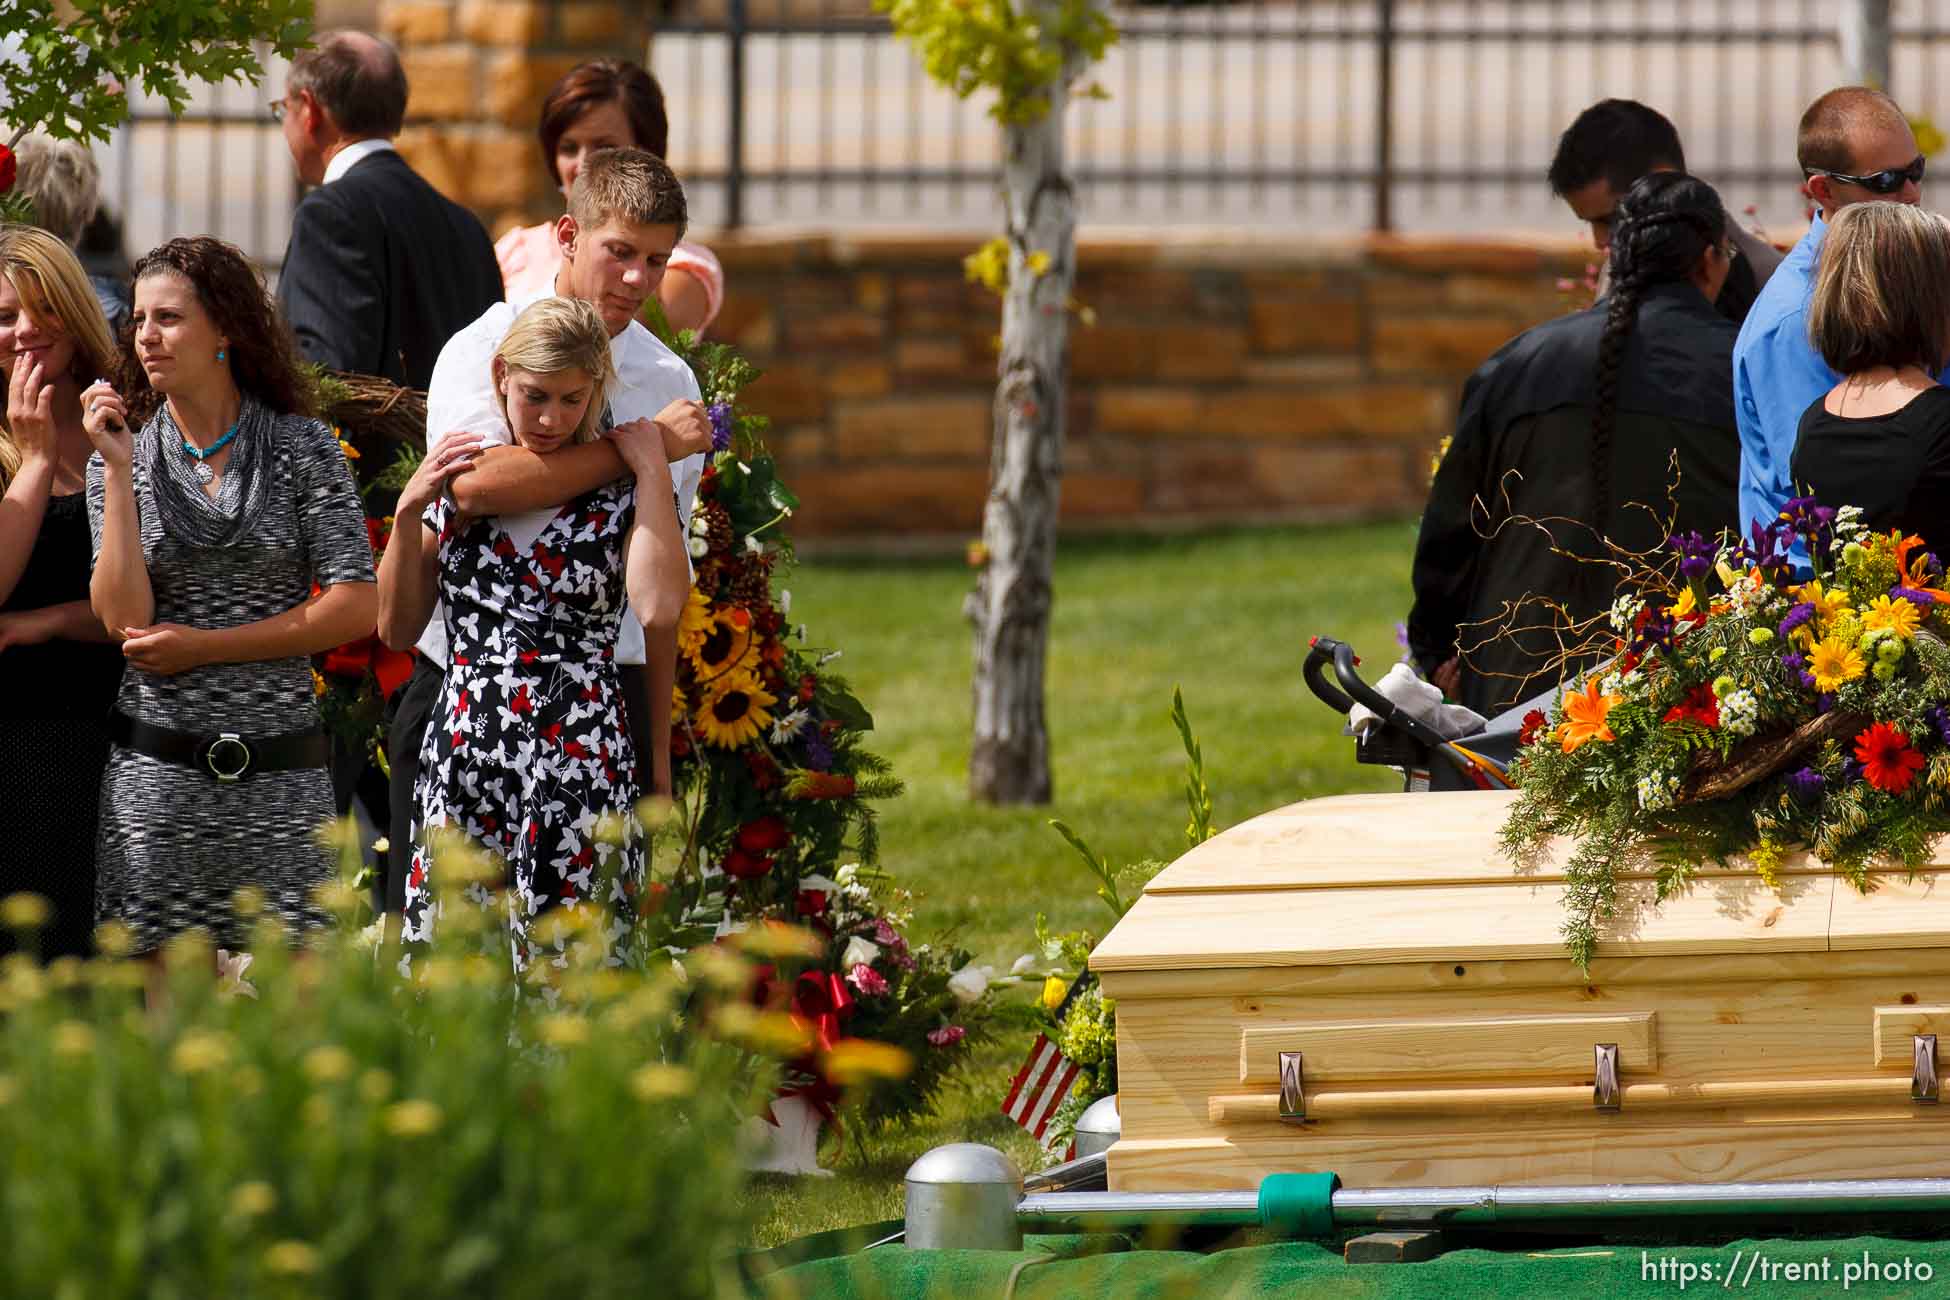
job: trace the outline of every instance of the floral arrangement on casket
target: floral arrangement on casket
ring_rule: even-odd
[[[1586,966],[1618,901],[1618,871],[1629,859],[1656,859],[1655,899],[1662,900],[1687,884],[1695,865],[1743,854],[1770,886],[1785,853],[1799,844],[1866,893],[1872,866],[1919,867],[1950,822],[1950,599],[1941,565],[1918,537],[1868,533],[1854,507],[1830,508],[1801,497],[1743,543],[1717,545],[1696,534],[1671,537],[1659,562],[1643,564],[1608,616],[1616,659],[1565,689],[1550,711],[1526,715],[1514,771],[1522,791],[1502,831],[1504,846],[1521,860],[1532,860],[1554,834],[1578,837],[1566,867],[1566,940],[1573,959]],[[1796,582],[1790,552],[1805,544],[1814,574]]]

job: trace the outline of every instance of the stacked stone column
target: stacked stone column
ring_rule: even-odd
[[[550,184],[535,136],[541,101],[551,85],[576,64],[602,56],[643,59],[647,41],[646,4],[615,0],[387,0],[378,8],[378,29],[399,48],[410,86],[406,126],[396,144],[416,169],[447,196],[474,209],[493,232],[559,215],[563,201]]]

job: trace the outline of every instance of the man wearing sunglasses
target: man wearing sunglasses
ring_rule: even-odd
[[[1735,411],[1741,441],[1740,514],[1743,534],[1757,522],[1772,521],[1793,493],[1789,466],[1802,413],[1841,379],[1808,342],[1807,315],[1817,258],[1831,215],[1850,204],[1875,200],[1919,204],[1925,162],[1903,112],[1886,94],[1860,86],[1835,89],[1816,99],[1801,118],[1796,149],[1807,192],[1817,209],[1812,225],[1762,289],[1740,331],[1733,354]],[[1805,565],[1806,555],[1797,550],[1796,559]]]

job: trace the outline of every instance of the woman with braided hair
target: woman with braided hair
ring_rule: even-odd
[[[1639,180],[1617,206],[1610,249],[1609,293],[1592,308],[1529,329],[1486,361],[1466,383],[1455,434],[1433,481],[1415,552],[1409,640],[1415,662],[1451,696],[1486,716],[1510,707],[1585,664],[1558,664],[1561,627],[1602,615],[1614,599],[1621,571],[1605,561],[1613,547],[1640,553],[1657,548],[1670,533],[1696,530],[1709,536],[1736,526],[1739,449],[1731,391],[1731,355],[1737,329],[1711,305],[1729,270],[1728,218],[1714,189],[1684,172],[1659,172]]]

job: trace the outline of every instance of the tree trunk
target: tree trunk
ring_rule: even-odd
[[[975,632],[970,793],[977,800],[1001,804],[1047,803],[1052,796],[1044,687],[1067,382],[1068,307],[1074,276],[1075,194],[1064,163],[1062,130],[1070,72],[1049,91],[1050,111],[1034,124],[1005,126],[1004,197],[1010,254],[992,442],[991,477],[983,524],[984,566],[965,607]]]
[[[1844,83],[1872,86],[1886,93],[1890,92],[1891,52],[1890,0],[1843,0],[1839,10],[1838,35]]]

